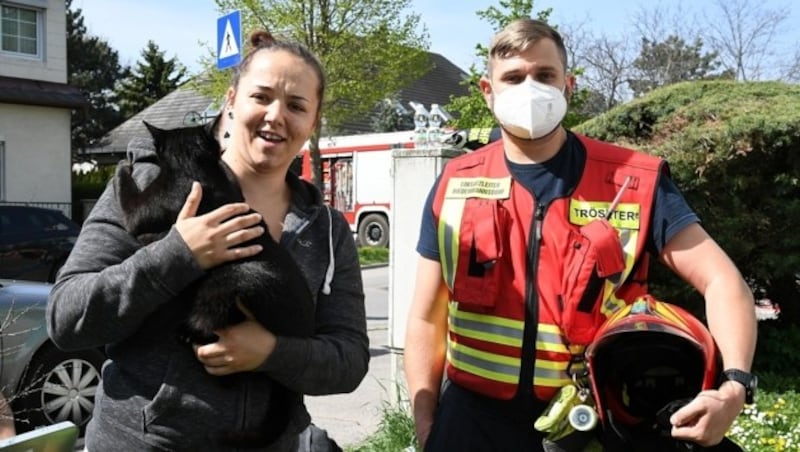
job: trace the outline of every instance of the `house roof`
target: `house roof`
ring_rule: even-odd
[[[443,106],[449,103],[451,96],[465,96],[469,94],[468,88],[461,82],[467,79],[468,74],[440,54],[429,52],[430,61],[432,68],[420,78],[407,87],[401,89],[397,94],[397,98],[404,108],[409,108],[409,101],[418,102],[428,107],[435,103]],[[373,115],[368,116],[351,121],[341,127],[337,134],[348,134],[371,133],[375,132],[372,122]]]
[[[75,109],[85,107],[89,105],[88,101],[78,88],[67,84],[28,79],[0,76],[0,103],[28,105]]]
[[[192,89],[188,83],[181,86],[110,131],[101,141],[100,146],[85,150],[85,154],[92,155],[107,155],[117,161],[120,157],[125,155],[128,144],[133,137],[149,136],[143,121],[160,128],[169,129],[204,123],[207,118],[203,117],[213,102],[211,98],[205,96]]]
[[[128,142],[135,136],[146,136],[147,132],[142,122],[144,120],[156,126],[166,129],[205,122],[204,112],[210,110],[213,100],[197,92],[187,83],[180,87],[115,128],[101,141],[101,146],[87,149],[84,154],[92,155],[98,160],[106,160],[104,156],[115,162],[125,155]],[[436,103],[443,105],[449,103],[450,95],[459,96],[468,95],[468,88],[460,83],[468,77],[466,73],[441,55],[429,52],[432,68],[427,73],[407,87],[400,90],[398,94],[399,101],[406,107],[411,100],[426,105]],[[341,127],[339,133],[346,134],[371,133],[375,131],[372,125],[372,115],[349,122]],[[192,118],[198,121],[191,122]]]

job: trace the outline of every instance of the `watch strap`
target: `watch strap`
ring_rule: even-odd
[[[723,371],[724,378],[725,380],[734,381],[742,384],[745,389],[745,403],[750,404],[754,403],[754,398],[758,380],[756,375],[739,369],[731,368]]]

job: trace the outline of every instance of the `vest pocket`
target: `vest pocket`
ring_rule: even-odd
[[[485,308],[491,308],[495,306],[499,290],[500,269],[498,263],[503,256],[504,238],[507,221],[505,212],[496,200],[467,199],[461,224],[461,231],[459,237],[458,264],[453,293],[454,300],[466,305]]]
[[[561,327],[570,344],[586,345],[591,341],[596,330],[604,319],[601,310],[603,296],[607,279],[621,273],[625,267],[622,245],[617,232],[606,220],[595,220],[577,230],[570,230],[565,267],[564,278],[562,283],[563,307]]]

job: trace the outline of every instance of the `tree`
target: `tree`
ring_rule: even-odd
[[[174,57],[170,59],[165,59],[164,54],[151,39],[141,54],[142,58],[130,74],[120,82],[116,91],[119,101],[119,108],[123,117],[127,119],[151,105],[174,90],[185,81],[187,73],[186,68]]]
[[[776,54],[775,47],[777,36],[783,32],[785,22],[789,15],[788,6],[772,9],[766,8],[763,2],[744,0],[717,0],[715,3],[722,15],[722,20],[710,20],[707,25],[708,39],[712,47],[719,55],[724,68],[733,72],[738,81],[758,80],[764,76],[764,67],[770,64]]]
[[[385,98],[378,108],[378,112],[373,122],[373,127],[376,132],[389,132],[406,130],[410,130],[414,128],[414,124],[413,117],[410,111],[403,107],[399,102],[396,96]]]
[[[220,11],[242,10],[242,23],[245,34],[257,28],[265,29],[279,37],[291,39],[303,44],[318,56],[327,74],[328,84],[323,106],[323,114],[328,132],[333,131],[350,120],[371,112],[384,99],[423,75],[429,68],[429,59],[426,51],[429,47],[427,31],[420,23],[420,15],[404,13],[410,9],[411,0],[378,0],[372,1],[350,0],[215,0]],[[199,90],[215,98],[221,98],[227,86],[227,74],[217,71],[209,71],[209,82],[198,86]],[[320,124],[310,140],[310,150],[313,172],[313,181],[318,187],[322,187],[322,172],[319,151]]]
[[[656,88],[683,81],[717,78],[732,78],[733,74],[729,71],[718,74],[713,73],[719,66],[716,52],[702,53],[703,41],[698,37],[691,46],[678,36],[672,35],[660,43],[642,37],[641,52],[633,63],[634,73],[628,82],[634,96],[639,96]]]
[[[113,89],[116,81],[127,75],[128,68],[120,65],[118,53],[109,46],[107,42],[96,37],[87,35],[81,9],[71,9],[72,0],[66,0],[67,42],[67,61],[68,83],[80,89],[89,101],[90,106],[82,110],[73,110],[71,132],[73,154],[98,143],[103,136],[123,120],[115,105],[116,98]]]
[[[628,46],[628,41],[624,39],[614,40],[606,36],[602,36],[593,40],[586,48],[580,60],[586,68],[584,80],[592,94],[591,99],[594,110],[600,109],[599,113],[605,111],[624,101],[628,96],[624,89],[630,72],[632,63]]]

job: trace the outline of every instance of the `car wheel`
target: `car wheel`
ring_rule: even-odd
[[[373,213],[365,216],[360,222],[358,228],[358,241],[360,246],[387,247],[389,243],[389,225],[385,216]]]
[[[101,351],[95,349],[72,352],[63,352],[52,346],[48,346],[35,354],[26,370],[12,405],[15,417],[17,430],[21,432],[67,420],[80,427],[82,435],[94,409],[95,392],[100,381],[101,369],[105,357]]]

